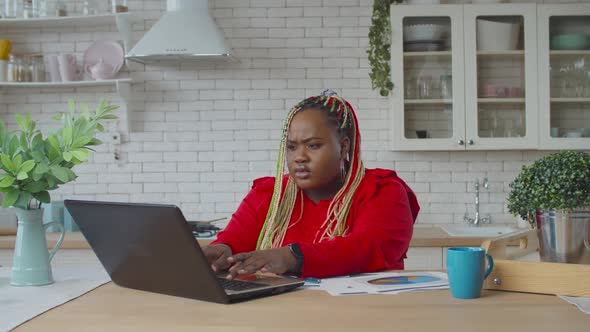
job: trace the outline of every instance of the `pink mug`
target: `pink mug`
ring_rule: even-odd
[[[79,72],[76,56],[72,54],[60,54],[57,58],[59,65],[60,75],[63,82],[74,81],[78,80]]]
[[[482,87],[481,96],[484,97],[496,97],[497,95],[497,88],[495,85],[491,84],[484,84]]]
[[[514,98],[515,97],[521,97],[523,96],[522,89],[519,87],[511,87],[509,90],[509,96]]]

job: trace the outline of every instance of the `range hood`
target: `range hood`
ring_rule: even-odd
[[[209,11],[208,0],[167,0],[167,11],[133,48],[126,55],[127,59],[143,63],[166,62],[182,62],[200,60],[228,60],[232,58],[231,51],[226,43],[222,32],[216,24]]]

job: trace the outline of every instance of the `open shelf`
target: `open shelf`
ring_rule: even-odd
[[[452,99],[406,99],[404,103],[408,105],[417,104],[450,104],[452,103]]]
[[[478,103],[496,103],[494,104],[503,103],[513,103],[511,104],[518,103],[525,103],[525,98],[478,98]]]
[[[450,52],[452,51],[427,51],[423,52],[404,52],[403,54],[405,58],[410,58],[429,57],[450,57],[452,53]]]
[[[567,98],[563,98],[559,97],[561,98],[550,98],[550,102],[555,103],[590,103],[590,97],[577,97]]]
[[[95,26],[115,24],[118,18],[130,17],[130,13],[118,13],[116,14],[105,14],[82,16],[47,17],[26,19],[22,18],[6,18],[0,19],[0,27],[21,28],[57,27],[62,26]]]
[[[126,133],[129,133],[129,116],[131,96],[131,87],[132,79],[128,78],[120,78],[122,79],[117,79],[94,81],[82,81],[60,82],[0,82],[0,96],[1,98],[3,88],[75,88],[84,87],[107,86],[115,86],[121,101],[119,119],[120,126],[119,130]]]
[[[97,86],[101,86],[116,85],[122,83],[131,83],[133,79],[127,78],[123,78],[121,79],[100,80],[92,81],[81,81],[59,82],[0,82],[0,87],[4,87],[17,88],[21,87],[24,88],[31,88],[33,87],[42,88],[46,87],[49,88],[56,87],[54,88],[67,87],[80,87]]]
[[[515,56],[524,56],[524,50],[509,50],[505,51],[477,51],[477,56],[484,57],[494,57]]]
[[[590,56],[590,50],[552,50],[548,53],[552,56],[582,56],[587,55],[585,56]]]

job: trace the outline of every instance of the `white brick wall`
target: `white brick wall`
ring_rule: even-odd
[[[289,107],[301,99],[327,88],[335,89],[356,107],[363,136],[363,157],[368,167],[395,168],[417,193],[422,207],[419,223],[443,223],[460,222],[466,210],[473,212],[473,180],[487,176],[491,183],[490,191],[482,194],[482,212],[495,214],[497,222],[512,222],[504,203],[509,184],[522,165],[538,158],[547,152],[528,151],[492,152],[388,152],[390,114],[388,101],[370,88],[368,60],[365,53],[372,9],[372,0],[211,0],[212,12],[240,61],[236,64],[180,64],[163,67],[128,63],[123,73],[133,78],[134,111],[130,116],[133,130],[120,148],[121,160],[114,160],[115,147],[109,144],[99,147],[91,162],[76,168],[80,179],[53,192],[53,199],[76,198],[122,201],[174,203],[179,204],[188,218],[192,220],[229,217],[247,192],[254,177],[273,175],[281,123]],[[67,89],[17,89],[0,91],[0,115],[13,127],[15,113],[32,112],[43,128],[51,127],[50,117],[57,111],[64,111],[69,97],[94,104],[101,96],[117,101],[116,92],[109,87]],[[13,39],[16,53],[41,51],[45,53],[74,52],[80,57],[91,41],[117,37],[116,26],[93,28],[78,27],[73,30],[56,29],[16,31],[0,31],[0,38]],[[129,8],[146,21],[133,24],[134,38],[139,39],[165,9],[165,0],[132,1]],[[71,0],[66,3],[70,12],[80,11],[81,2]]]

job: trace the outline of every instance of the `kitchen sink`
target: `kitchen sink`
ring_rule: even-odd
[[[509,226],[492,226],[488,225],[480,226],[458,225],[446,225],[441,227],[449,236],[456,237],[478,237],[491,238],[510,233],[517,231],[517,229]]]

